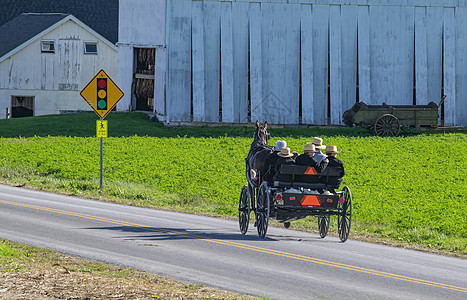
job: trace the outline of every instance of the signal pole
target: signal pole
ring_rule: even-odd
[[[102,191],[103,185],[103,138],[107,136],[107,121],[104,120],[105,116],[113,109],[114,109],[117,103],[124,95],[124,94],[111,78],[107,74],[104,70],[100,70],[94,77],[85,87],[80,93],[84,100],[87,102],[100,118],[97,122],[97,135],[100,139],[100,188]]]
[[[103,137],[100,137],[100,190],[104,189],[103,188]],[[101,118],[100,120],[102,124],[103,119]]]

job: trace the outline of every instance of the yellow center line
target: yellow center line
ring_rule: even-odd
[[[4,200],[0,200],[0,203],[55,213],[65,215],[73,216],[102,222],[131,227],[144,229],[150,231],[164,233],[176,236],[181,236],[193,239],[196,239],[212,243],[224,245],[243,249],[258,252],[314,263],[373,275],[409,282],[467,293],[467,288],[460,287],[446,284],[389,273],[360,267],[310,257],[276,250],[229,241],[225,241],[217,239],[212,239],[197,235],[147,226],[139,224],[127,222],[106,218],[90,215],[55,209],[40,206],[23,204]]]

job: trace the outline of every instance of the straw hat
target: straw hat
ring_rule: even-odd
[[[305,151],[310,151],[314,152],[316,151],[315,146],[313,143],[307,143],[306,145],[305,143],[304,150]]]
[[[282,148],[287,146],[287,145],[286,141],[280,140],[278,140],[275,145],[275,150],[277,151],[281,151]]]
[[[326,146],[326,153],[338,153],[337,148],[336,146]]]
[[[286,158],[294,156],[293,155],[292,153],[291,155],[290,148],[288,147],[284,147],[282,148],[280,153],[277,154],[281,157],[282,157]]]
[[[323,139],[318,137],[314,137],[312,142],[315,146],[316,149],[325,149],[326,147],[326,146],[322,144],[323,140]]]

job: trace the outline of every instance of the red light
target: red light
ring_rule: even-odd
[[[98,80],[98,87],[101,88],[105,88],[106,86],[106,80],[102,79]]]
[[[276,194],[275,199],[278,201],[282,200],[282,195],[280,194]]]
[[[339,203],[342,204],[346,201],[345,200],[344,198],[339,198]]]

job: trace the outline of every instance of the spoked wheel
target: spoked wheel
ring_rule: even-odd
[[[238,209],[239,213],[239,222],[240,230],[243,235],[247,232],[249,224],[251,207],[250,209],[250,197],[248,187],[249,186],[245,185],[242,188],[239,201],[239,205]]]
[[[258,234],[260,238],[264,238],[266,234],[268,227],[269,216],[270,208],[270,204],[268,190],[266,182],[264,182],[259,188],[257,200],[256,217],[256,223]]]
[[[390,114],[384,114],[377,119],[375,123],[374,130],[376,135],[381,136],[396,136],[399,134],[400,130],[400,123],[398,119],[394,115]]]
[[[319,215],[318,218],[318,223],[319,233],[321,238],[325,238],[327,235],[329,228],[330,220],[330,216],[328,215]]]
[[[342,204],[338,204],[341,211],[338,216],[338,231],[341,242],[345,242],[348,238],[350,232],[352,213],[352,198],[350,190],[346,185],[342,191],[342,197],[344,200]]]

